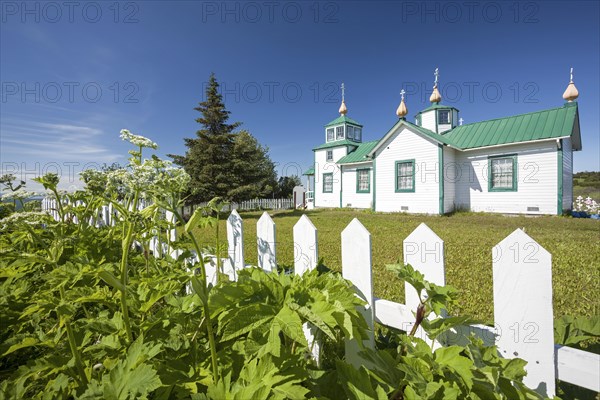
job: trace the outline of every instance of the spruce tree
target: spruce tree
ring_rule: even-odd
[[[196,133],[196,138],[184,138],[187,150],[185,155],[170,155],[176,164],[182,166],[191,177],[189,192],[188,203],[193,204],[206,201],[218,196],[226,200],[241,201],[271,194],[276,183],[276,175],[273,163],[267,154],[268,149],[260,145],[254,137],[246,131],[238,133],[233,132],[242,124],[238,122],[228,124],[230,112],[226,110],[222,97],[218,90],[219,85],[213,72],[210,77],[206,92],[206,99],[194,109],[202,114],[196,120],[202,127]]]

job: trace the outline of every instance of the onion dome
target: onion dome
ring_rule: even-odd
[[[579,97],[579,93],[573,82],[573,68],[571,68],[570,75],[570,81],[564,93],[563,94],[563,99],[569,102],[571,102]]]

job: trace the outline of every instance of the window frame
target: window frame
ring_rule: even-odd
[[[361,138],[362,134],[362,128],[360,127],[356,127],[355,125],[354,130],[354,140],[359,142],[363,140]]]
[[[518,165],[517,154],[504,154],[502,155],[488,156],[488,192],[518,192]],[[512,187],[507,187],[497,188],[493,187],[493,161],[501,159],[512,159]]]
[[[341,126],[337,126],[335,130],[335,140],[339,140],[342,139],[342,141],[345,137],[345,130],[343,125],[339,125]],[[338,134],[338,131],[341,127],[341,135]]]
[[[333,160],[333,150],[326,150],[326,161],[328,162],[332,162]]]
[[[370,193],[370,189],[371,187],[370,183],[371,179],[370,180],[371,170],[370,168],[359,168],[357,169],[356,170],[356,193]],[[368,188],[366,189],[360,189],[360,185],[359,172],[364,172],[362,171],[366,171],[367,175],[367,184]]]
[[[395,162],[395,171],[394,175],[395,177],[395,193],[415,193],[415,178],[416,172],[415,165],[416,167],[415,159],[407,159],[405,160],[399,160]],[[398,181],[399,176],[398,169],[398,165],[405,163],[412,163],[412,188],[406,189],[399,188]]]
[[[335,140],[335,128],[331,127],[326,129],[326,142],[331,142]],[[329,137],[329,133],[330,129],[332,134],[331,139]]]
[[[354,140],[354,133],[355,129],[353,126],[349,125],[347,125],[346,128],[346,139],[349,139]],[[353,133],[350,133],[351,132]]]
[[[438,110],[437,117],[437,121],[438,125],[451,125],[452,123],[452,121],[451,110],[441,109],[442,110]],[[447,122],[441,122],[440,117],[440,115],[442,112],[447,113],[448,117]]]
[[[333,173],[323,173],[322,176],[323,181],[322,186],[322,192],[325,193],[333,193],[333,182],[334,184],[333,177]],[[329,191],[325,189],[326,181],[326,177],[331,177],[331,190],[329,190]]]

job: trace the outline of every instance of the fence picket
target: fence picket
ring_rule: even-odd
[[[527,360],[527,376],[523,379],[526,385],[542,394],[552,397],[555,393],[555,372],[553,322],[552,287],[551,254],[521,230],[517,229],[493,248],[493,271],[494,321],[500,331],[497,340],[498,349],[503,357],[508,358],[518,357]]]
[[[358,295],[367,302],[366,306],[361,308],[361,312],[366,320],[369,327],[369,338],[363,342],[362,346],[367,347],[374,348],[373,323],[374,319],[373,310],[373,304],[374,302],[372,288],[373,284],[372,279],[371,236],[367,229],[362,225],[358,219],[354,218],[346,228],[341,232],[342,272],[344,278],[350,280],[353,284]],[[360,367],[361,361],[357,354],[361,346],[355,339],[346,341],[345,345],[346,359],[358,368]]]
[[[257,231],[258,267],[266,271],[272,272],[277,270],[276,253],[276,227],[274,222],[268,213],[264,212],[257,223]]]
[[[404,263],[409,264],[416,270],[420,271],[424,276],[426,280],[441,286],[445,285],[444,250],[444,241],[425,224],[421,223],[403,242],[403,247]],[[416,312],[417,308],[420,303],[420,296],[410,284],[405,283],[405,303],[411,312]],[[415,333],[415,336],[419,337],[431,343],[420,326]],[[410,331],[414,322],[414,317],[412,321],[407,323],[403,330]],[[432,318],[433,314],[428,317]]]
[[[229,262],[224,264],[224,272],[226,273],[235,280],[236,270],[240,270],[245,267],[244,254],[243,231],[243,223],[242,219],[236,210],[233,210],[227,220],[227,228],[228,254]]]
[[[317,229],[306,215],[302,215],[298,222],[293,226],[294,254],[294,269],[296,274],[301,275],[305,272],[316,268],[318,260]]]

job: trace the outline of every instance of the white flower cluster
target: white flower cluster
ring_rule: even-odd
[[[24,189],[25,188],[21,188],[13,192],[8,192],[2,195],[1,199],[4,201],[7,200],[24,200],[37,194],[34,192],[30,192]]]
[[[131,165],[129,169],[118,169],[107,173],[109,188],[119,188],[127,192],[132,193],[139,190],[149,196],[152,192],[166,195],[173,192],[184,192],[190,180],[190,176],[181,168],[172,167],[172,162],[159,159],[157,156],[152,158],[144,160],[140,165]]]
[[[17,224],[24,223],[31,225],[35,225],[44,222],[51,222],[51,217],[45,212],[16,212],[0,220],[0,230],[5,230],[8,226]]]
[[[151,140],[143,136],[132,134],[128,129],[122,129],[120,132],[120,136],[122,140],[127,141],[139,147],[146,148],[157,149],[158,145]]]
[[[600,204],[588,196],[585,200],[582,196],[578,196],[573,204],[573,210],[579,212],[584,211],[590,214],[597,214],[600,210]]]

